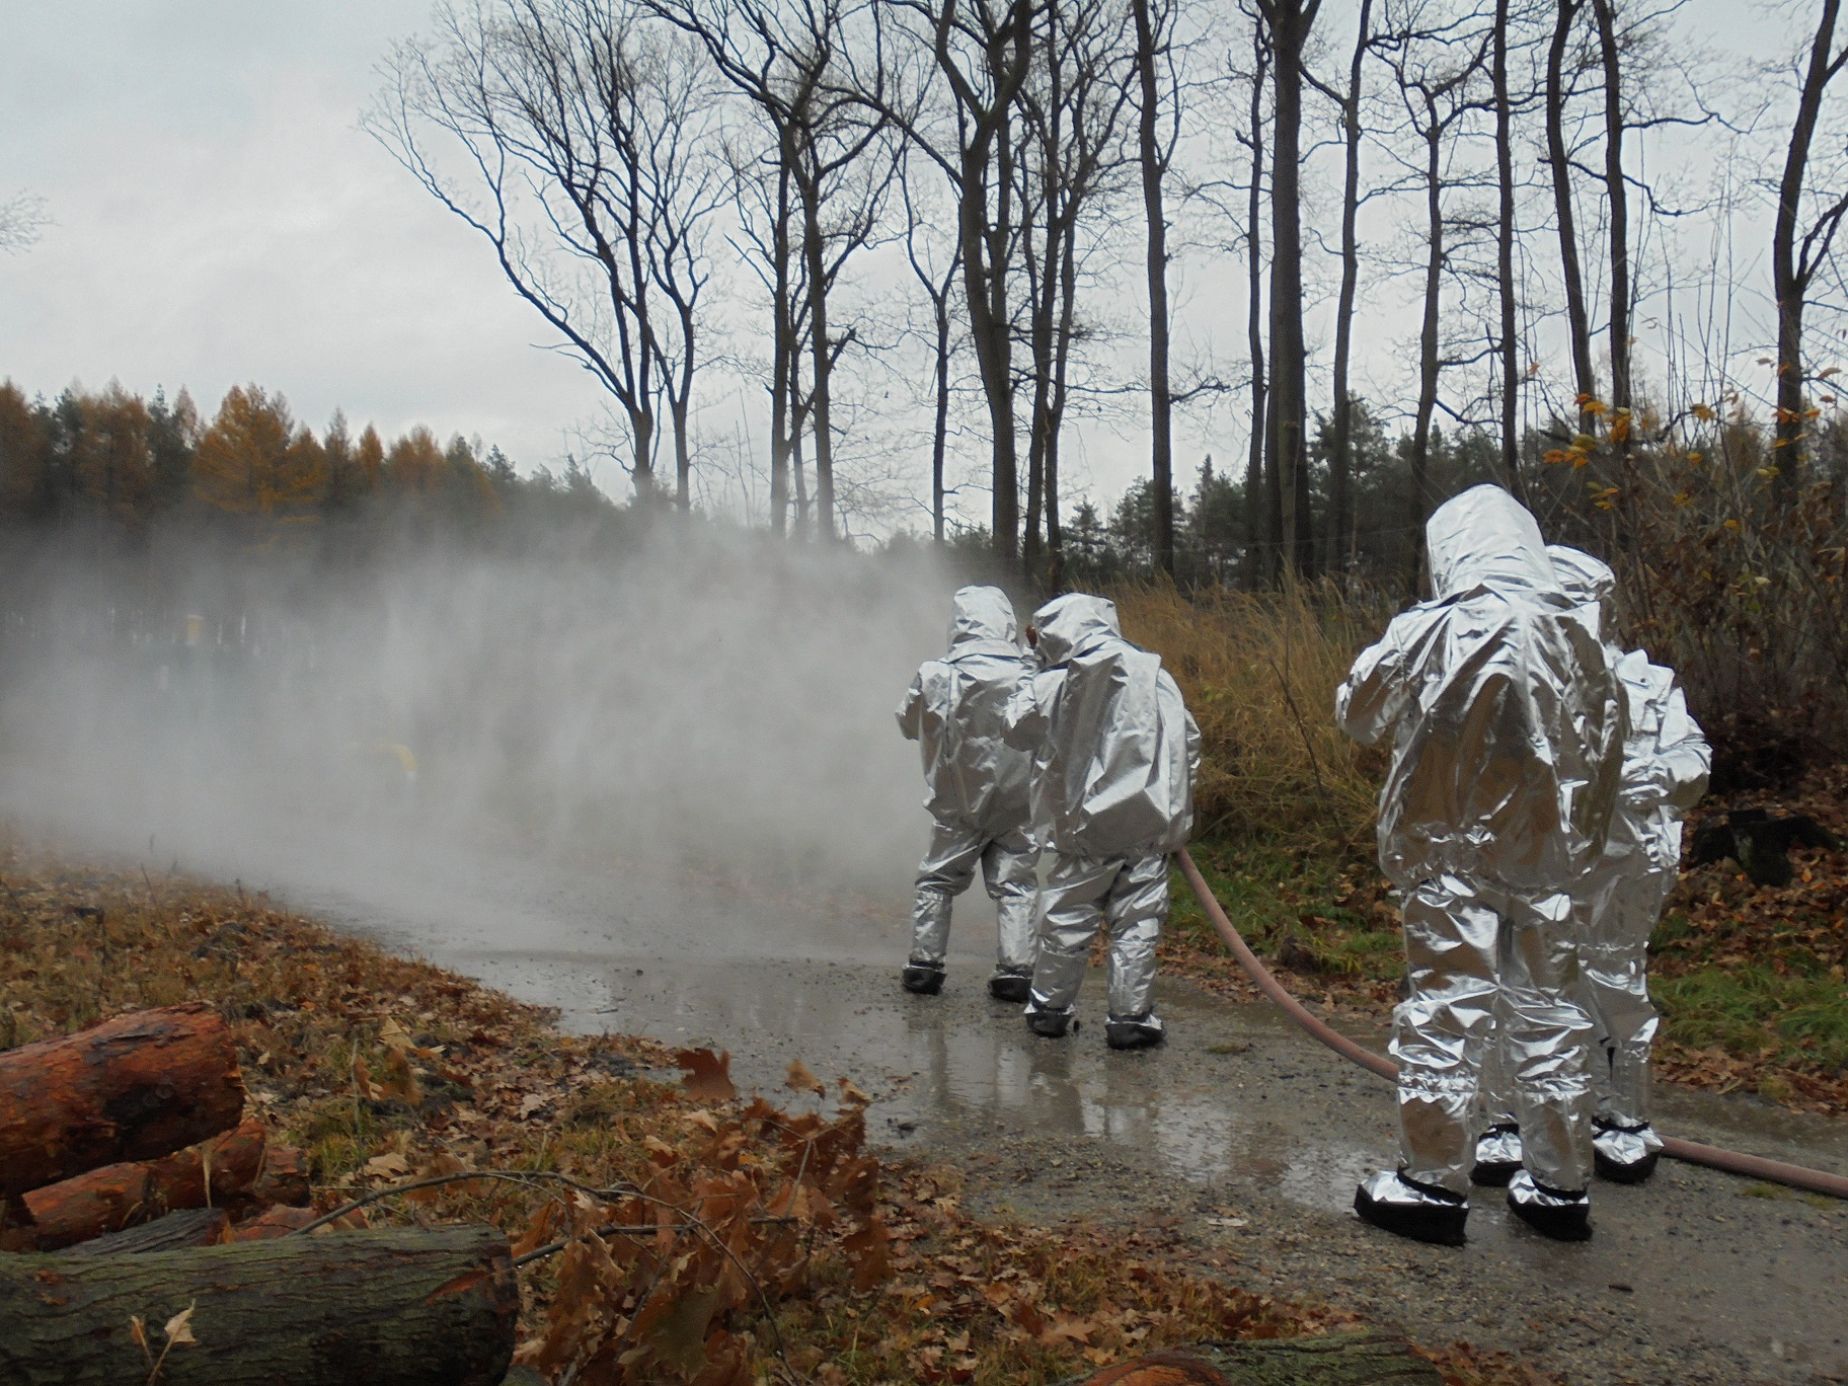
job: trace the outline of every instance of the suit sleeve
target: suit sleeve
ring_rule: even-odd
[[[1407,640],[1402,618],[1395,619],[1380,640],[1360,653],[1336,694],[1335,713],[1337,724],[1345,734],[1363,745],[1374,745],[1393,727],[1411,694],[1405,669]]]

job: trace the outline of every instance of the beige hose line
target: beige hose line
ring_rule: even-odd
[[[1300,1027],[1337,1053],[1383,1078],[1396,1079],[1396,1066],[1386,1057],[1368,1049],[1336,1031],[1306,1009],[1275,978],[1244,941],[1207,884],[1188,852],[1184,848],[1178,855],[1181,870],[1216,931],[1250,979]],[[1664,1138],[1663,1155],[1690,1163],[1848,1200],[1848,1177],[1676,1138]]]

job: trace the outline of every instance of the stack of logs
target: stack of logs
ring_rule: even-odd
[[[489,1227],[352,1231],[320,1236],[282,1236],[309,1220],[307,1164],[299,1151],[270,1143],[260,1122],[243,1119],[244,1093],[233,1038],[215,1010],[189,1005],[126,1014],[72,1035],[0,1053],[0,1253],[0,1381],[22,1385],[159,1380],[166,1383],[481,1383],[502,1382],[512,1353],[519,1296],[505,1236]]]

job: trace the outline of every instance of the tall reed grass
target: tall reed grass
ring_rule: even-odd
[[[1196,834],[1201,837],[1252,836],[1305,848],[1352,848],[1368,838],[1383,760],[1350,742],[1333,723],[1333,696],[1358,649],[1382,632],[1392,608],[1370,594],[1343,594],[1326,585],[1308,585],[1258,594],[1216,587],[1185,595],[1166,583],[1122,585],[1110,591],[1129,638],[1159,653],[1181,687],[1203,735],[1203,762],[1196,790]]]

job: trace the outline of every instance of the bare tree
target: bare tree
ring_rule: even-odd
[[[859,100],[846,29],[862,7],[848,0],[645,0],[652,12],[697,38],[724,79],[759,113],[773,136],[778,177],[787,176],[793,195],[803,272],[806,277],[817,524],[823,538],[836,538],[831,375],[842,344],[830,327],[829,293],[848,257],[866,244],[880,218],[896,164],[889,150],[878,149],[886,128],[883,102]],[[873,64],[873,91],[883,92],[883,67]],[[777,264],[785,264],[790,241],[785,229]],[[785,310],[779,328],[792,326],[794,317]]]
[[[1151,451],[1155,529],[1154,560],[1156,570],[1172,579],[1175,575],[1172,438],[1173,405],[1170,374],[1170,314],[1167,284],[1167,226],[1163,188],[1178,132],[1178,109],[1169,50],[1174,18],[1174,6],[1161,0],[1132,0],[1136,37],[1135,53],[1138,88],[1138,149],[1147,236],[1147,283],[1149,296]],[[1169,99],[1168,129],[1163,131],[1161,78],[1164,68]]]
[[[1012,564],[1020,554],[1020,499],[1009,281],[1019,244],[1014,210],[1016,146],[1013,131],[1016,97],[1031,68],[1036,0],[887,0],[873,11],[883,33],[879,49],[882,63],[908,60],[918,96],[867,94],[903,127],[912,145],[937,165],[954,192],[966,312],[989,416],[992,452],[992,545],[997,558]]]
[[[1604,81],[1605,158],[1603,182],[1606,200],[1609,253],[1609,338],[1611,357],[1611,387],[1609,405],[1614,414],[1623,415],[1631,408],[1632,296],[1628,217],[1628,187],[1624,175],[1623,148],[1625,125],[1622,84],[1622,64],[1612,0],[1590,0],[1598,34]]]
[[[1441,295],[1447,260],[1445,193],[1462,181],[1446,175],[1447,156],[1468,117],[1488,105],[1491,98],[1481,90],[1481,79],[1490,61],[1494,24],[1475,13],[1431,16],[1422,0],[1414,0],[1395,15],[1388,6],[1389,52],[1388,61],[1409,126],[1422,152],[1412,183],[1423,193],[1425,246],[1419,352],[1419,390],[1409,453],[1408,531],[1415,532],[1429,513],[1428,472],[1433,419],[1439,400],[1440,375],[1445,364],[1440,347]],[[1421,545],[1410,544],[1407,591],[1416,594],[1422,563]]]
[[[1255,0],[1268,32],[1274,60],[1275,107],[1271,189],[1272,258],[1271,267],[1268,419],[1276,457],[1279,530],[1278,571],[1303,575],[1313,567],[1313,540],[1306,441],[1306,357],[1302,305],[1301,137],[1303,72],[1306,46],[1322,0]]]
[[[1509,72],[1510,37],[1515,24],[1509,0],[1496,0],[1493,27],[1492,76],[1498,199],[1496,236],[1499,325],[1497,350],[1500,373],[1500,404],[1499,415],[1502,464],[1510,492],[1525,503],[1526,494],[1519,466],[1519,422],[1517,405],[1521,370],[1514,269],[1516,231],[1516,187],[1513,166],[1514,140],[1513,131],[1514,103]]]
[[[1020,149],[1014,164],[1019,181],[1016,221],[1020,235],[1019,260],[1026,282],[1027,344],[1032,383],[1022,563],[1028,575],[1040,573],[1042,521],[1055,569],[1060,562],[1059,445],[1068,398],[1068,374],[1075,340],[1081,233],[1125,155],[1118,136],[1133,74],[1126,13],[1107,0],[1053,0],[1035,36],[1035,63],[1018,93]]]
[[[1266,127],[1264,99],[1271,50],[1263,24],[1252,24],[1253,63],[1248,128],[1238,136],[1249,150],[1250,160],[1245,235],[1247,286],[1247,339],[1251,371],[1250,394],[1250,424],[1244,503],[1246,525],[1245,582],[1250,587],[1272,574],[1278,550],[1275,541],[1281,535],[1281,514],[1266,484],[1266,455],[1274,456],[1266,441],[1272,437],[1267,418],[1268,400],[1265,341],[1263,212]]]
[[[1841,0],[1822,0],[1816,30],[1811,41],[1779,188],[1773,239],[1773,283],[1778,312],[1776,446],[1780,493],[1792,497],[1804,463],[1807,422],[1803,336],[1805,307],[1815,275],[1831,254],[1834,239],[1848,210],[1848,188],[1824,190],[1825,202],[1806,221],[1803,190],[1822,105],[1829,85],[1848,62],[1848,44],[1832,53]]]
[[[30,193],[21,192],[0,203],[0,253],[11,253],[25,250],[35,243],[46,220],[42,198]]]
[[[1350,384],[1352,326],[1359,274],[1357,219],[1362,200],[1359,184],[1362,126],[1363,69],[1372,41],[1372,0],[1361,0],[1345,93],[1338,94],[1317,82],[1318,89],[1337,102],[1341,115],[1344,161],[1340,255],[1342,269],[1337,301],[1333,363],[1332,433],[1330,451],[1330,510],[1328,530],[1329,567],[1342,572],[1353,559],[1356,525],[1352,496],[1352,427],[1354,402]]]
[[[1591,329],[1585,291],[1571,177],[1572,162],[1565,134],[1565,113],[1569,94],[1566,59],[1576,18],[1583,8],[1584,0],[1557,0],[1554,26],[1548,50],[1545,107],[1547,159],[1552,187],[1574,381],[1582,428],[1589,417],[1583,410],[1596,399],[1597,390],[1591,351]]]
[[[912,166],[907,160],[900,165],[900,189],[906,217],[905,247],[909,266],[930,304],[932,319],[933,373],[933,419],[931,461],[931,507],[933,539],[940,548],[945,540],[945,466],[951,390],[950,374],[953,349],[953,312],[956,284],[961,272],[960,241],[953,239],[948,253],[935,261],[924,242],[926,221],[920,213]]]
[[[711,103],[693,51],[647,26],[627,0],[445,0],[436,13],[437,38],[399,44],[385,66],[386,86],[363,125],[439,202],[490,242],[505,278],[561,337],[560,347],[592,373],[621,410],[628,437],[628,467],[641,501],[655,496],[659,414],[665,399],[675,433],[678,502],[688,506],[688,409],[697,363],[698,300],[705,284],[704,227],[724,192],[709,155]]]

